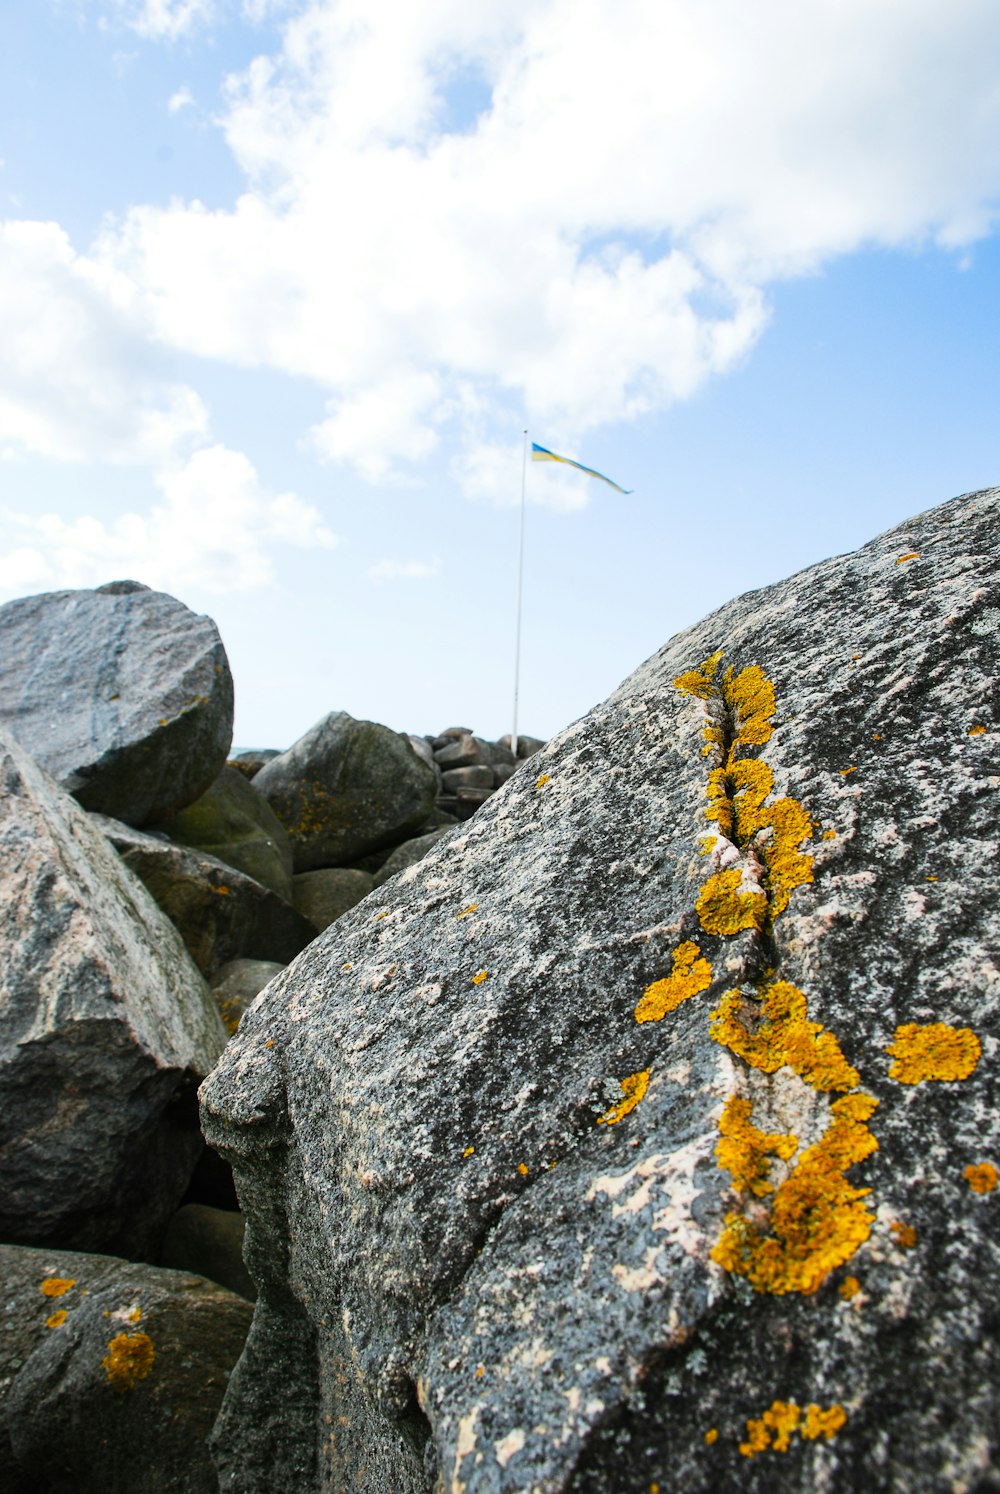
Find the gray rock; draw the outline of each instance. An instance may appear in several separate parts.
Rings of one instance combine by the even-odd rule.
[[[452,826],[458,822],[457,816],[441,809],[440,800],[419,830],[420,835],[428,834],[432,830]]]
[[[161,1261],[162,1267],[195,1273],[251,1301],[256,1299],[256,1289],[243,1261],[245,1221],[241,1213],[200,1204],[186,1204],[171,1217],[166,1230]]]
[[[211,984],[212,992],[228,1034],[234,1033],[244,1013],[260,992],[284,967],[283,963],[257,959],[237,958],[226,963],[213,973]]]
[[[479,764],[447,770],[442,773],[442,785],[445,793],[457,795],[461,792],[468,789],[492,791],[493,785],[493,768],[484,764]]]
[[[177,843],[201,850],[244,873],[289,902],[292,898],[292,848],[286,832],[266,800],[235,767],[226,766],[207,792],[177,815],[155,826]]]
[[[226,654],[214,623],[167,595],[130,582],[116,582],[95,591],[67,591],[22,598],[0,607],[0,719],[28,752],[84,806],[138,826],[167,817],[193,801],[208,788],[224,764],[232,736],[233,686]]]
[[[350,868],[325,868],[299,874],[293,879],[295,907],[321,931],[363,900],[372,891],[373,875],[363,870]]]
[[[493,757],[487,745],[470,734],[466,734],[435,750],[434,754],[435,762],[442,771],[480,765],[489,765]]]
[[[0,727],[0,1178],[0,1237],[8,1241],[146,1253],[179,1201],[202,1148],[194,1092],[197,1081],[210,1070],[227,1040],[220,1018],[177,933],[76,803]]]
[[[451,826],[443,826],[405,842],[394,850],[383,866],[376,874],[374,880],[374,888],[379,888],[393,876],[418,862],[444,837],[450,833]]]
[[[522,761],[534,755],[546,746],[544,740],[518,734],[517,751],[517,760]],[[509,733],[499,739],[498,745],[504,747],[509,753],[511,746],[511,737]]]
[[[500,787],[511,778],[516,770],[515,764],[497,763],[493,769],[494,788]]]
[[[218,1484],[205,1439],[213,1423],[233,1365],[243,1345],[252,1315],[250,1302],[195,1275],[94,1255],[4,1246],[0,1247],[4,1331],[0,1335],[0,1485],[6,1494],[158,1494],[170,1489],[189,1494],[217,1494]]]
[[[244,775],[248,779],[252,780],[260,770],[267,762],[280,755],[280,751],[276,749],[254,749],[237,753],[229,759],[229,765]]]
[[[221,967],[238,957],[286,964],[317,935],[315,927],[277,894],[214,857],[124,825],[105,816],[92,815],[92,821],[112,843],[125,863],[140,879],[179,932],[195,964],[204,976],[212,978]]]
[[[279,757],[267,764],[255,778],[255,786],[264,794],[291,837],[296,872],[349,863],[366,854],[398,841],[423,823],[433,807],[437,786],[436,773],[418,754],[406,736],[376,723],[356,720],[345,712],[329,714]]]
[[[650,1490],[933,1494],[995,1488],[1000,1339],[996,1329],[1000,1139],[1000,926],[997,851],[1000,489],[955,500],[844,556],[734,601],[668,643],[601,706],[561,734],[473,819],[381,891],[379,911],[352,912],[273,983],[201,1090],[207,1135],[233,1160],[254,1246],[247,1256],[263,1295],[215,1434],[223,1471],[244,1468],[242,1494],[266,1490],[265,1460],[283,1468],[282,1491],[351,1487],[459,1494],[622,1494]]]
[[[493,791],[492,787],[479,789],[467,787],[457,790],[455,798],[457,814],[461,820],[468,820],[491,796]]]

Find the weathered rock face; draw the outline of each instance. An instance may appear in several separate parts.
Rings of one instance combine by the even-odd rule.
[[[378,888],[399,872],[419,862],[439,840],[451,832],[448,826],[444,826],[430,831],[418,837],[404,842],[394,850],[374,877],[374,887]]]
[[[216,858],[199,851],[176,845],[156,834],[136,830],[103,816],[93,815],[93,822],[112,843],[127,866],[135,873],[177,929],[198,969],[209,979],[226,963],[241,957],[287,963],[316,935],[314,926],[274,892]]]
[[[29,754],[85,806],[137,826],[168,816],[192,802],[208,788],[224,765],[232,734],[233,686],[225,651],[214,623],[170,597],[129,581],[90,591],[65,591],[18,599],[0,607],[0,718]]]
[[[244,774],[227,765],[205,794],[175,816],[156,827],[176,842],[203,851],[237,869],[291,903],[292,897],[292,850],[287,834],[263,796],[254,789]]]
[[[78,806],[0,729],[0,1174],[0,1239],[144,1254],[178,1203],[201,1148],[194,1086],[212,1067],[227,1039],[221,1020],[176,931]]]
[[[261,1288],[256,1319],[214,1435],[224,1490],[375,1490],[624,1494],[624,1490],[983,1491],[997,1487],[1000,1100],[997,866],[1000,489],[954,500],[862,548],[731,603],[670,642],[605,703],[548,745],[463,828],[320,938],[263,994],[201,1092],[207,1135],[232,1158],[248,1223],[247,1260]]]
[[[0,1246],[0,1277],[4,1314],[0,1345],[0,1487],[9,1494],[156,1494],[169,1489],[191,1494],[216,1494],[218,1485],[206,1442],[234,1362],[241,1351],[253,1309],[247,1301],[189,1272],[162,1270],[104,1256]]]

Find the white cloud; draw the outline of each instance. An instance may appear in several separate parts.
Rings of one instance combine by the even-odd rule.
[[[377,581],[392,581],[402,579],[427,579],[439,573],[440,563],[437,559],[429,562],[415,560],[403,561],[391,559],[383,559],[370,566],[365,573],[368,578]]]
[[[195,390],[170,378],[168,358],[147,341],[142,300],[126,276],[75,253],[65,233],[54,223],[9,220],[0,226],[0,440],[60,462],[104,461],[114,464],[156,463],[171,459],[207,431],[207,412]]]
[[[194,103],[194,99],[190,90],[186,85],[182,85],[170,97],[167,104],[167,108],[170,113],[174,113]]]
[[[248,366],[266,366],[315,379],[329,394],[329,415],[312,433],[319,452],[383,481],[394,462],[420,463],[446,434],[486,493],[486,449],[522,419],[585,459],[585,432],[684,399],[747,355],[767,324],[767,287],[866,246],[963,248],[993,229],[1000,190],[1000,94],[995,86],[1000,10],[991,0],[757,0],[509,0],[503,7],[458,0],[315,0],[285,24],[281,55],[259,58],[230,83],[222,127],[249,184],[231,211],[208,211],[197,203],[135,208],[94,246],[97,263],[127,277],[162,343]],[[469,79],[487,87],[490,104],[474,119],[461,115]]]
[[[275,545],[332,548],[337,542],[316,509],[291,493],[272,495],[263,489],[253,466],[244,454],[216,444],[199,450],[186,463],[156,478],[163,499],[144,513],[126,513],[107,523],[90,515],[68,520],[57,515],[0,510],[10,549],[0,548],[0,590],[16,594],[25,590],[91,586],[126,575],[173,592],[195,587],[218,593],[253,590],[268,585],[273,578],[272,552]]]
[[[155,41],[173,41],[189,33],[198,26],[208,24],[217,18],[217,8],[213,0],[114,0],[125,24],[143,38]]]

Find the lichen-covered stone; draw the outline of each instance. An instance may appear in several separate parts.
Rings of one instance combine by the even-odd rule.
[[[227,766],[206,792],[181,812],[155,827],[177,843],[203,851],[242,872],[288,901],[292,901],[292,850],[287,834],[266,800],[236,767]]]
[[[288,750],[262,767],[253,784],[268,800],[291,838],[296,873],[352,862],[373,851],[400,841],[424,824],[435,804],[437,773],[419,754],[405,735],[377,723],[356,720],[344,711],[326,716]]]
[[[0,1239],[140,1253],[149,1248],[178,1202],[201,1149],[194,1090],[222,1050],[227,1037],[209,994],[175,930],[77,804],[0,727],[0,1178]]]
[[[173,814],[202,795],[220,772],[232,739],[233,685],[226,654],[214,623],[173,598],[132,582],[116,582],[98,590],[65,591],[20,598],[0,607],[0,719],[30,755],[85,807],[138,826]]]
[[[240,957],[286,964],[315,937],[316,928],[280,896],[214,856],[176,844],[157,833],[143,832],[96,813],[91,820],[112,843],[127,866],[136,874],[177,929],[198,969],[209,979],[225,964]]]
[[[0,1245],[0,1300],[3,1310],[0,1338],[0,1486],[6,1494],[157,1494],[169,1489],[191,1494],[217,1494],[218,1484],[206,1442],[233,1365],[243,1347],[253,1307],[241,1297],[187,1271],[163,1270],[106,1256]]]
[[[286,1494],[365,1487],[417,1494],[635,1494],[649,1490],[927,1494],[998,1486],[1000,1190],[988,1188],[1000,1157],[1000,921],[997,882],[1000,489],[956,499],[843,556],[732,602],[671,641],[603,704],[547,745],[465,825],[322,936],[267,989],[201,1092],[207,1134],[233,1161],[248,1222],[247,1261],[261,1288],[255,1324],[213,1437],[225,1489],[264,1494],[270,1467]]]

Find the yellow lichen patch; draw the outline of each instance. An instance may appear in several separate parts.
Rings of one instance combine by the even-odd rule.
[[[977,1194],[984,1195],[990,1193],[996,1189],[998,1181],[998,1173],[996,1167],[989,1163],[969,1164],[963,1171],[963,1177],[968,1183],[972,1191]]]
[[[518,1164],[517,1171],[522,1176],[527,1176],[529,1173],[529,1167],[523,1162]]]
[[[597,1119],[597,1124],[615,1125],[635,1109],[647,1092],[651,1072],[647,1069],[628,1076],[620,1081],[623,1098]]]
[[[388,910],[381,912],[376,916],[374,921],[380,921],[388,917]]]
[[[482,969],[472,976],[472,981],[474,985],[481,985],[488,977],[488,970]]]
[[[772,927],[775,920],[787,907],[793,892],[799,887],[813,881],[814,857],[804,854],[798,849],[802,842],[813,835],[812,817],[795,798],[786,797],[779,800],[767,811],[766,822],[772,828],[773,836],[763,849],[764,862],[767,868],[770,899],[768,923]]]
[[[805,1415],[799,1429],[803,1439],[816,1440],[822,1436],[829,1442],[844,1425],[847,1419],[846,1413],[841,1405],[835,1404],[824,1411],[814,1403],[810,1403],[805,1409]]]
[[[77,1280],[54,1277],[46,1277],[40,1285],[40,1292],[45,1296],[51,1298],[57,1298],[64,1295],[75,1286]]]
[[[467,916],[477,910],[478,904],[473,903],[461,911],[459,914],[455,915],[456,920],[461,919]]]
[[[727,1102],[719,1122],[720,1139],[715,1148],[719,1167],[729,1172],[736,1190],[742,1192],[749,1191],[759,1198],[775,1191],[769,1179],[770,1159],[773,1155],[787,1161],[797,1149],[797,1138],[791,1134],[765,1133],[751,1123],[752,1105],[749,1099],[733,1096]]]
[[[894,1059],[888,1075],[900,1083],[913,1085],[932,1080],[948,1082],[967,1079],[975,1071],[981,1054],[981,1041],[971,1029],[954,1027],[941,1023],[905,1024],[897,1027],[893,1042],[885,1049]]]
[[[896,558],[896,564],[900,564],[914,559],[919,558],[919,552],[908,552]]]
[[[61,1326],[67,1320],[68,1314],[65,1309],[60,1309],[47,1318],[46,1323],[46,1327],[50,1329],[54,1329]]]
[[[918,1239],[917,1230],[911,1225],[899,1219],[891,1223],[890,1228],[893,1234],[895,1243],[902,1249],[911,1249],[916,1246]]]
[[[210,884],[212,892],[220,896],[230,896],[230,891],[229,887],[223,884],[218,885]]]
[[[107,1354],[102,1358],[102,1365],[111,1384],[118,1391],[131,1390],[139,1380],[146,1378],[152,1371],[155,1355],[151,1339],[144,1333],[127,1334],[122,1333],[110,1341]]]
[[[851,765],[844,769],[838,770],[841,776],[848,776],[856,771],[856,765]]]
[[[845,1301],[849,1301],[856,1297],[860,1291],[860,1284],[857,1277],[848,1274],[838,1288],[838,1293]]]
[[[723,655],[721,648],[704,660],[701,665],[676,677],[673,682],[675,687],[682,692],[703,699],[709,699],[716,691],[714,677],[719,663]]]
[[[844,1175],[848,1168],[878,1150],[876,1140],[865,1123],[878,1104],[873,1097],[858,1092],[835,1101],[831,1107],[831,1120],[820,1140],[806,1151],[773,1196],[770,1223],[772,1234],[766,1237],[743,1214],[731,1212],[711,1257],[726,1270],[746,1277],[756,1291],[775,1294],[815,1292],[838,1266],[844,1264],[870,1235],[873,1217],[862,1201],[871,1191],[851,1186]]]
[[[761,892],[741,890],[743,877],[738,867],[717,872],[704,883],[696,900],[695,905],[703,930],[710,935],[731,935],[750,929],[761,930],[766,922],[768,909],[766,896]]]
[[[805,1440],[816,1440],[821,1436],[830,1441],[846,1422],[847,1416],[842,1406],[834,1404],[825,1411],[814,1403],[809,1403],[804,1411],[793,1401],[785,1402],[776,1400],[760,1418],[747,1420],[747,1440],[738,1446],[742,1455],[751,1458],[768,1449],[779,1452],[787,1452],[794,1432],[798,1432]]]
[[[542,774],[536,779],[535,788],[540,788],[550,781],[550,775],[546,774]]]
[[[806,998],[799,989],[787,982],[775,981],[759,990],[761,1020],[752,1033],[745,1024],[749,1005],[740,991],[727,992],[712,1018],[710,1033],[713,1038],[752,1066],[766,1073],[773,1073],[786,1064],[812,1087],[821,1091],[849,1091],[860,1083],[860,1074],[846,1060],[834,1035],[808,1019]]]
[[[823,841],[828,841],[836,839],[836,831],[831,828],[826,830],[822,836]]]
[[[223,1021],[227,1031],[230,1036],[235,1034],[242,1016],[242,1001],[236,997],[230,997],[223,1001],[220,1008]]]
[[[925,877],[925,881],[931,883],[936,883],[940,878],[936,875],[929,875]]]
[[[463,1152],[463,1158],[468,1158],[475,1154],[475,1148],[472,1146],[468,1146]]]
[[[722,693],[725,702],[735,713],[739,727],[733,745],[733,750],[740,745],[765,745],[774,733],[771,721],[776,709],[775,693],[773,683],[758,665],[750,665],[735,675],[732,667],[726,671]]]
[[[712,1446],[718,1439],[719,1433],[717,1428],[714,1427],[707,1430],[704,1435],[704,1440],[707,1445]]]
[[[978,724],[973,726],[968,730],[968,735],[973,736],[986,733],[986,728],[984,725]]]
[[[672,970],[670,975],[654,982],[647,987],[635,1009],[636,1022],[657,1021],[691,997],[709,988],[712,978],[711,964],[701,954],[699,946],[690,940],[677,945],[672,954]]]

